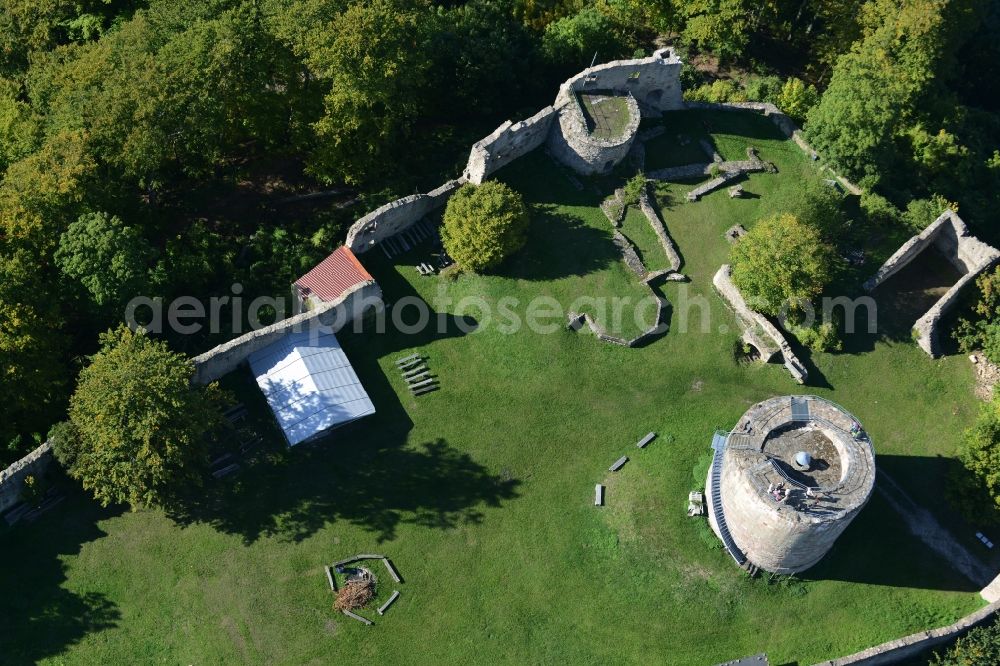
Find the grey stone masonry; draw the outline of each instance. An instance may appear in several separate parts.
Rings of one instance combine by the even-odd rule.
[[[232,371],[250,355],[293,331],[312,330],[319,332],[325,328],[334,332],[350,322],[362,316],[371,309],[383,306],[381,290],[373,280],[356,286],[344,292],[338,299],[324,303],[316,308],[243,335],[220,345],[194,358],[194,376],[192,381],[199,384],[207,384],[218,379]]]
[[[556,107],[558,114],[557,123],[549,134],[548,147],[555,158],[578,173],[585,175],[608,172],[628,155],[637,132],[640,120],[640,112],[637,101],[630,95],[625,98],[629,114],[629,122],[622,134],[614,138],[602,139],[592,135],[574,90],[562,88],[556,102]]]
[[[808,371],[794,353],[783,333],[763,315],[750,309],[742,295],[731,280],[731,267],[727,264],[720,267],[713,279],[713,284],[720,295],[732,308],[745,331],[750,333],[748,343],[765,335],[779,348],[785,367],[798,383],[803,384],[808,380]],[[763,356],[766,348],[757,347]]]
[[[918,632],[902,638],[892,640],[847,656],[818,663],[814,666],[877,666],[902,663],[906,660],[911,659],[930,649],[947,643],[963,635],[973,628],[984,624],[992,620],[1000,609],[1000,602],[994,602],[973,612],[950,625],[934,629]]]
[[[555,114],[555,109],[551,106],[547,106],[533,116],[517,123],[507,121],[488,136],[475,143],[472,147],[463,177],[472,183],[479,184],[496,170],[540,146],[544,143],[550,132]]]
[[[667,233],[664,223],[655,209],[652,204],[649,192],[649,181],[640,193],[639,204],[640,209],[646,217],[657,236],[670,264],[668,268],[672,271],[679,271],[681,264],[681,259],[674,243]]]
[[[961,274],[960,278],[914,325],[918,344],[928,355],[935,356],[942,354],[939,336],[939,324],[944,314],[951,309],[958,300],[963,290],[983,272],[995,265],[1000,259],[1000,251],[972,236],[963,220],[954,211],[946,210],[930,225],[920,233],[912,237],[897,250],[864,285],[866,292],[874,290],[915,259],[928,248],[933,246],[945,256]]]
[[[40,477],[44,473],[53,460],[52,447],[49,442],[45,442],[31,452],[0,472],[0,513],[4,512],[21,501],[21,495],[24,485],[24,479],[28,476]]]
[[[407,196],[384,205],[358,219],[349,229],[345,243],[354,253],[359,254],[366,252],[380,242],[405,230],[434,210],[444,205],[453,192],[463,184],[463,180],[453,180],[425,194],[418,194]]]

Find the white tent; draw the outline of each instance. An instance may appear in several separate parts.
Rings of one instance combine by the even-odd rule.
[[[293,445],[317,437],[326,430],[374,413],[375,409],[335,336],[331,333],[320,334],[308,331],[292,333],[249,356],[250,367],[289,444]]]

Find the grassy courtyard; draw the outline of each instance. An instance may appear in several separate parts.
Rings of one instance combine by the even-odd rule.
[[[780,190],[818,176],[800,153],[762,118],[732,114],[672,114],[665,134],[648,146],[649,169],[666,166],[682,132],[696,150],[700,136],[710,136],[725,159],[738,159],[752,143],[781,172],[751,175],[743,187],[760,198],[731,200],[720,190],[695,203],[683,202],[689,184],[662,184],[658,190],[662,213],[692,282],[662,287],[674,306],[667,335],[640,349],[620,348],[565,329],[565,318],[550,316],[553,332],[501,331],[495,309],[454,310],[464,297],[479,297],[491,307],[504,297],[520,319],[533,299],[549,296],[564,307],[583,296],[639,297],[649,294],[621,262],[599,204],[614,183],[602,178],[579,189],[539,151],[513,164],[498,176],[523,193],[533,212],[529,245],[494,276],[463,276],[454,282],[416,274],[419,249],[392,262],[376,251],[363,257],[391,304],[413,294],[435,305],[442,325],[420,334],[342,332],[339,336],[376,407],[377,415],[338,430],[323,442],[284,451],[249,373],[234,373],[225,382],[248,407],[270,446],[258,464],[207,488],[185,513],[102,511],[78,496],[38,521],[0,536],[1,592],[8,617],[0,627],[4,663],[574,663],[710,664],[765,650],[774,664],[809,664],[956,618],[982,605],[976,588],[913,538],[878,493],[816,569],[797,579],[747,579],[708,533],[704,520],[685,516],[687,492],[702,482],[691,471],[707,452],[713,429],[731,427],[748,406],[772,395],[807,391],[835,400],[860,417],[875,442],[878,463],[929,509],[940,511],[941,482],[962,433],[974,418],[969,362],[958,356],[933,361],[901,336],[857,334],[841,354],[806,354],[815,383],[802,390],[779,365],[748,365],[734,361],[735,320],[711,288],[711,276],[729,253],[723,230],[766,214]],[[370,629],[333,612],[322,565],[364,551],[389,555],[405,579],[397,604]],[[414,351],[423,353],[442,390],[415,399],[409,395],[393,361]],[[606,507],[593,507],[594,483],[607,484]],[[635,449],[634,442],[651,429],[661,434],[646,450]],[[622,454],[632,458],[622,471],[610,475],[608,465]],[[636,238],[640,251],[653,253],[648,237]]]

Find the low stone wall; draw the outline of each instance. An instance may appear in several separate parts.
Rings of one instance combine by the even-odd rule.
[[[495,171],[518,158],[530,152],[543,144],[550,133],[556,112],[554,107],[547,106],[533,116],[517,123],[507,121],[490,134],[473,145],[462,177],[470,182],[479,184]]]
[[[947,626],[917,633],[872,647],[851,655],[818,663],[814,666],[842,666],[855,665],[874,666],[886,664],[895,664],[919,655],[925,651],[956,639],[975,627],[990,621],[1000,609],[1000,602],[994,602]]]
[[[53,459],[52,448],[50,442],[45,442],[27,455],[12,464],[0,473],[0,513],[4,512],[20,502],[25,478],[29,475],[39,477],[43,475]]]
[[[655,323],[641,334],[629,340],[607,334],[589,314],[582,314],[572,312],[568,313],[568,327],[574,330],[579,330],[585,323],[598,339],[605,342],[631,348],[639,346],[667,332],[668,328],[666,313],[670,303],[666,299],[654,294],[654,297],[657,301],[657,315]]]
[[[218,379],[234,370],[250,355],[290,333],[306,330],[328,328],[335,332],[352,321],[359,318],[370,309],[382,306],[382,293],[376,282],[370,281],[351,288],[338,299],[311,310],[248,333],[220,345],[193,359],[195,370],[193,382],[200,384],[207,384]]]
[[[759,332],[771,339],[780,351],[786,368],[798,383],[803,384],[808,380],[808,371],[799,359],[795,355],[784,335],[763,315],[750,309],[742,295],[731,280],[731,267],[727,264],[723,264],[713,278],[713,284],[720,295],[732,308],[741,324],[754,336]],[[763,356],[764,350],[759,348]]]
[[[657,236],[669,262],[669,270],[674,272],[679,271],[681,264],[681,259],[676,247],[672,240],[667,233],[665,225],[657,212],[651,203],[650,196],[648,190],[648,180],[645,188],[640,192],[639,205],[640,209],[647,219]]]
[[[345,243],[355,254],[364,253],[386,238],[393,236],[411,226],[433,210],[445,204],[452,193],[463,184],[463,179],[449,181],[443,185],[427,193],[407,196],[384,205],[358,219],[349,229]]]
[[[872,291],[905,267],[932,245],[944,255],[963,275],[914,325],[918,345],[931,356],[937,356],[942,353],[939,336],[939,324],[941,319],[957,302],[962,292],[980,274],[1000,261],[1000,251],[972,236],[963,220],[951,210],[946,210],[928,227],[905,242],[864,284],[865,291]]]
[[[751,111],[761,113],[766,117],[787,137],[797,144],[802,151],[812,159],[819,159],[818,155],[805,139],[804,134],[790,117],[773,104],[760,102],[728,103],[715,103],[686,101],[682,107],[686,109],[745,111]],[[862,189],[844,177],[831,171],[832,174],[845,189],[855,195],[861,195]]]

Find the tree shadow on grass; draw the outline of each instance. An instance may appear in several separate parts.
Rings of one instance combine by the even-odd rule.
[[[621,261],[621,253],[613,243],[610,222],[606,231],[588,225],[578,218],[560,211],[556,205],[539,205],[532,207],[532,217],[526,246],[500,267],[499,273],[512,278],[536,281],[547,281],[572,276],[582,276],[607,268],[614,263]]]
[[[0,663],[9,664],[31,664],[43,659],[57,656],[89,634],[114,627],[121,616],[116,605],[100,592],[77,593],[64,588],[66,567],[60,558],[79,553],[83,544],[107,536],[96,523],[120,513],[120,509],[103,510],[79,494],[75,494],[56,510],[43,515],[35,524],[17,526],[0,536],[0,565],[5,573],[0,579],[0,594],[4,607],[4,620],[0,624],[0,643],[3,647]]]
[[[209,481],[203,491],[186,496],[168,513],[178,524],[206,523],[223,532],[239,535],[248,544],[266,536],[299,542],[327,525],[341,520],[376,533],[379,541],[394,539],[399,524],[410,524],[441,529],[482,521],[484,507],[495,507],[517,496],[518,480],[494,473],[441,438],[417,443],[407,442],[413,424],[378,360],[403,349],[415,349],[427,358],[428,369],[434,370],[433,352],[425,348],[437,339],[465,334],[459,330],[439,331],[433,326],[408,334],[391,327],[383,333],[341,331],[336,334],[377,413],[329,431],[322,439],[286,448],[266,402],[249,371],[241,368],[229,381],[240,381],[246,388],[239,392],[259,432],[267,441],[267,455],[234,475],[218,481]],[[412,287],[393,270],[379,270],[378,277],[388,300],[414,294]],[[320,407],[315,395],[303,395],[295,407],[305,417]],[[456,326],[453,316],[447,315],[444,323]],[[435,399],[433,393],[419,400]]]

